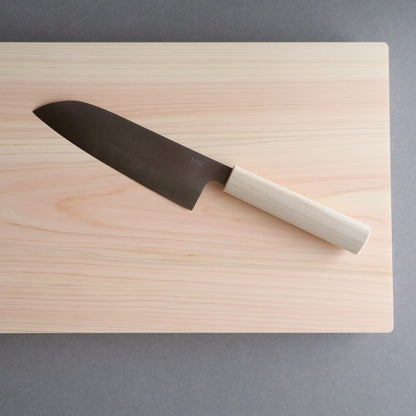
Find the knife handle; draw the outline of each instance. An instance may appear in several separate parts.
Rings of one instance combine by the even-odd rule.
[[[355,254],[359,252],[368,239],[371,233],[370,227],[354,219],[316,202],[248,171],[235,165],[223,191],[279,218],[316,236],[333,244],[343,248]]]

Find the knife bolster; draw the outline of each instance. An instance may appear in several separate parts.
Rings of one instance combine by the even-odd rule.
[[[371,233],[370,227],[354,219],[294,192],[284,187],[252,173],[238,166],[235,166],[225,186],[224,191],[229,194],[316,236],[355,254],[359,252],[368,239]]]

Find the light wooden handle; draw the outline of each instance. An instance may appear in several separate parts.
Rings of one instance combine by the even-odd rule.
[[[235,165],[223,191],[254,206],[331,243],[341,247],[355,254],[359,252],[371,234],[370,227],[358,221],[285,188]]]

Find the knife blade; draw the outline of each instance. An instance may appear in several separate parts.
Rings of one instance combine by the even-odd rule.
[[[354,253],[358,253],[364,245],[369,237],[371,230],[366,224],[320,204],[244,169],[238,166],[230,167],[186,147],[118,115],[94,105],[78,101],[61,101],[43,105],[33,111],[35,115],[62,136],[94,157],[141,184],[180,205],[192,210],[206,184],[212,180],[224,185],[224,191],[320,238]]]

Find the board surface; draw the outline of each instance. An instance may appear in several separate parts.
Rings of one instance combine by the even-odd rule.
[[[393,329],[392,250],[391,239],[388,47],[381,43],[2,43],[0,51],[0,332],[387,332]],[[192,212],[180,207],[99,162],[59,136],[34,116],[31,111],[44,103],[68,99],[85,101],[105,108],[231,166],[238,165],[371,225],[373,232],[367,244],[358,256],[337,248],[223,193],[221,185],[208,184]]]

